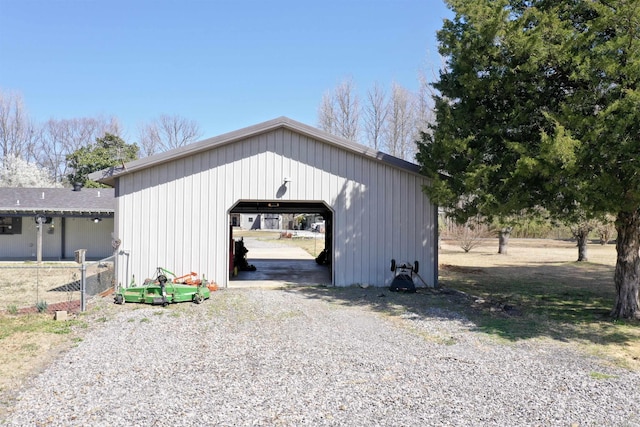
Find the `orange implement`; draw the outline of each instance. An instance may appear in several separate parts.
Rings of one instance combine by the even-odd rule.
[[[198,285],[202,282],[201,281],[198,277],[197,273],[193,272],[190,273],[179,277],[177,277],[173,279],[173,283],[176,283],[192,285]]]
[[[197,272],[193,272],[173,279],[173,283],[190,285],[194,286],[198,286],[202,284],[202,280],[198,276]],[[207,288],[211,291],[218,291],[218,286],[213,282],[207,284]]]

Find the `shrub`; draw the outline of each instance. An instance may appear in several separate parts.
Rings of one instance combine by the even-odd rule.
[[[40,302],[36,303],[36,309],[37,309],[39,313],[43,313],[47,311],[48,305],[49,304],[45,301],[38,301]]]
[[[449,232],[450,236],[457,241],[459,245],[465,252],[469,252],[481,243],[483,239],[491,237],[492,233],[489,227],[484,223],[476,218],[472,218],[463,224],[451,224]]]

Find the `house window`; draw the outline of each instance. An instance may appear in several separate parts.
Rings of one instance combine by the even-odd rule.
[[[249,222],[253,222],[254,220],[254,218],[253,217],[249,217],[248,220]]]
[[[21,217],[0,217],[0,234],[6,234],[10,235],[15,234],[21,234]]]

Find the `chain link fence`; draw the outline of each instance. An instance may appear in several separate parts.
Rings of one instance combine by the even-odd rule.
[[[91,261],[80,264],[73,262],[44,262],[39,264],[28,262],[6,262],[0,263],[0,311],[12,314],[35,312],[51,312],[62,310],[75,313],[80,312],[83,307],[83,302],[96,295],[104,295],[112,290],[115,282],[115,257],[110,257],[99,261]],[[83,276],[85,277],[85,285],[81,285]],[[81,295],[84,288],[85,294]]]

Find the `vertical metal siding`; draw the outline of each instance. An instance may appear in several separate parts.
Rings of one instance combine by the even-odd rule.
[[[21,234],[5,235],[0,236],[0,258],[12,258],[31,259],[36,257],[36,235],[30,228],[24,227],[27,223],[26,219],[23,219],[23,228]]]
[[[339,286],[361,283],[387,286],[393,277],[388,265],[392,257],[401,262],[418,260],[421,265],[421,276],[432,279],[435,273],[434,210],[420,189],[426,180],[408,172],[285,129],[279,129],[216,148],[204,153],[180,159],[121,177],[119,183],[116,235],[123,240],[121,249],[131,251],[130,274],[135,273],[138,283],[161,265],[180,275],[194,270],[224,286],[228,276],[228,212],[240,200],[275,200],[286,176],[292,178],[279,200],[309,200],[325,202],[334,211],[334,282]],[[125,282],[124,269],[119,269],[119,280]]]
[[[45,224],[43,230],[43,241],[42,254],[44,259],[56,259],[73,258],[75,249],[88,249],[87,257],[96,258],[108,257],[112,254],[111,239],[111,234],[114,227],[113,219],[106,219],[96,224],[89,218],[65,218],[65,228],[62,227],[62,218],[54,216],[52,225]],[[22,234],[0,236],[0,258],[11,259],[35,259],[37,255],[37,227],[32,216],[22,218]],[[65,233],[65,253],[62,253],[62,233]],[[53,232],[48,231],[52,228]]]
[[[65,249],[66,253],[62,256],[66,258],[73,258],[75,250],[80,249],[87,249],[86,256],[91,259],[111,257],[113,250],[111,243],[111,234],[114,227],[113,219],[107,218],[95,224],[91,218],[65,218]]]

